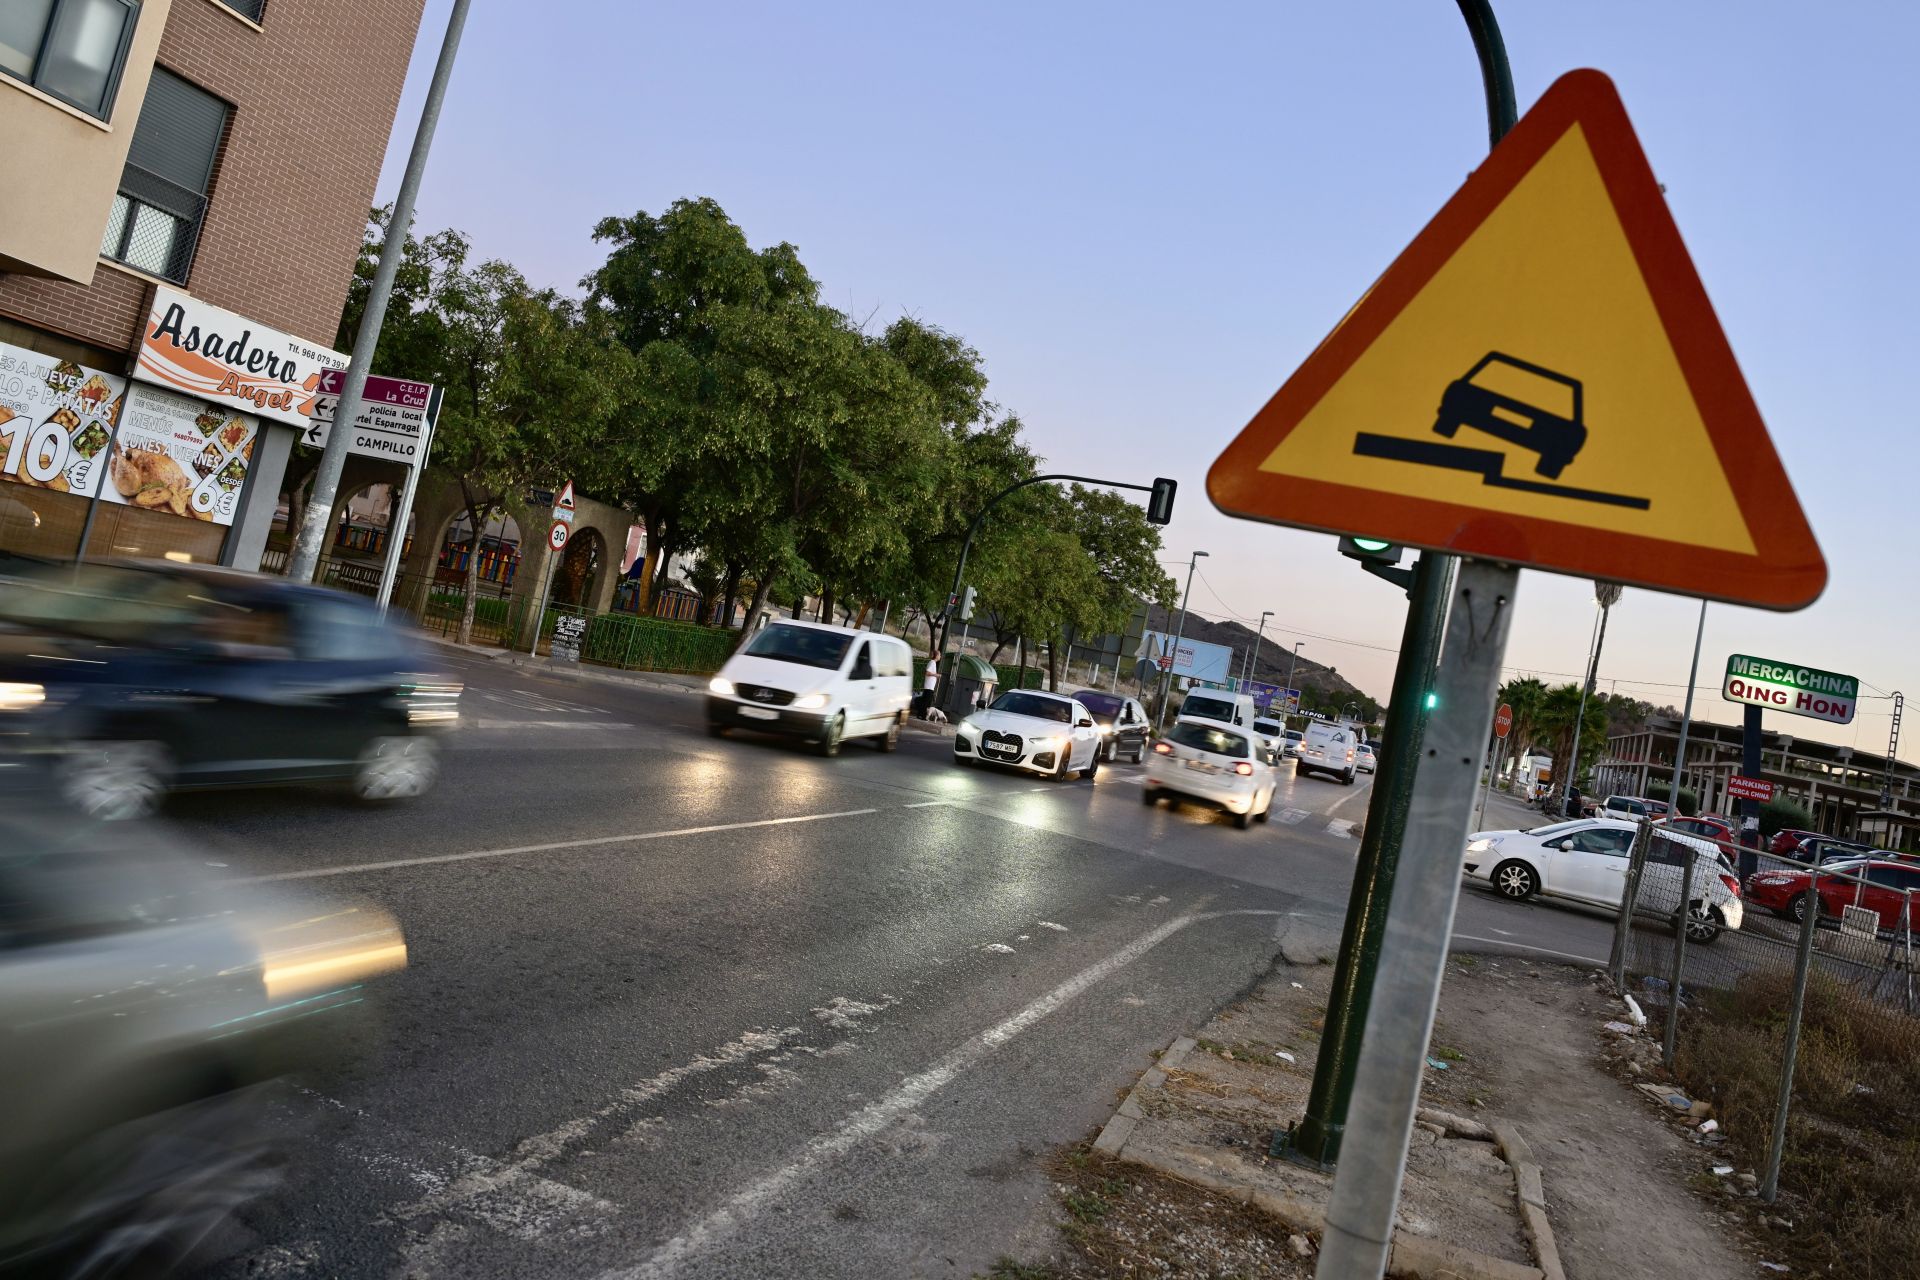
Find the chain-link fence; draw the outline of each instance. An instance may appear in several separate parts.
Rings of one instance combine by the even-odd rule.
[[[1710,1102],[1726,1136],[1759,1172],[1759,1196],[1771,1202],[1782,1189],[1808,1207],[1820,1240],[1821,1222],[1847,1225],[1829,1241],[1835,1251],[1851,1250],[1862,1232],[1909,1257],[1920,1242],[1920,1218],[1909,1211],[1920,1176],[1920,972],[1916,972],[1915,898],[1920,895],[1920,861],[1881,850],[1829,857],[1817,864],[1644,823],[1629,857],[1612,959],[1615,987],[1641,1005],[1662,1043],[1662,1062],[1689,1096]],[[1831,848],[1814,843],[1808,857],[1819,858]],[[1875,1275],[1920,1274],[1875,1268]]]

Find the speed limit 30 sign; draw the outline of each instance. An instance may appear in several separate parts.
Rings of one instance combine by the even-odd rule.
[[[550,527],[548,538],[550,548],[556,552],[563,550],[567,544],[569,536],[569,525],[563,521],[555,520]]]

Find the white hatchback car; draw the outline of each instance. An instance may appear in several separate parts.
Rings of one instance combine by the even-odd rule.
[[[1222,809],[1244,830],[1252,821],[1267,821],[1278,781],[1256,734],[1203,721],[1180,720],[1152,747],[1142,791],[1143,802],[1151,807],[1164,795],[1172,805],[1183,798]]]
[[[1465,849],[1464,874],[1489,884],[1500,895],[1519,902],[1539,895],[1619,910],[1638,824],[1610,818],[1562,822],[1526,830],[1485,831],[1472,834]],[[1724,929],[1740,929],[1745,911],[1738,881],[1711,841],[1674,832],[1656,830],[1643,873],[1637,912],[1669,915],[1679,906],[1686,857],[1694,859],[1688,933],[1691,941],[1709,944]]]
[[[1077,770],[1083,779],[1093,779],[1098,769],[1103,739],[1089,709],[1075,699],[1063,695],[1032,690],[1016,690],[1000,694],[988,707],[965,718],[956,729],[953,752],[955,763],[966,765],[977,761],[1010,766],[1060,779]]]

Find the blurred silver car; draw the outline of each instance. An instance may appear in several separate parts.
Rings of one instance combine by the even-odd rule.
[[[339,1044],[342,1018],[362,1016],[365,978],[405,964],[405,943],[391,919],[373,908],[250,900],[214,883],[152,830],[137,824],[101,824],[36,799],[30,766],[0,760],[0,1092],[7,1121],[0,1125],[0,1270],[28,1266],[61,1274],[112,1274],[178,1257],[236,1206],[270,1187],[251,1087],[315,1055],[322,1039]]]

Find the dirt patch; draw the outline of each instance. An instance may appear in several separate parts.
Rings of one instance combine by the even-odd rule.
[[[1738,1180],[1704,1179],[1698,1189],[1762,1227],[1768,1258],[1787,1261],[1797,1273],[1826,1273],[1872,1280],[1914,1280],[1920,1276],[1920,1022],[1816,970],[1809,983],[1778,1202],[1769,1210],[1754,1203]],[[1791,978],[1781,973],[1752,975],[1735,989],[1706,991],[1681,1015],[1676,1065],[1681,1083],[1716,1106],[1731,1162],[1746,1170],[1760,1166],[1770,1140]]]
[[[1105,1159],[1083,1144],[1059,1153],[1048,1166],[1054,1180],[1062,1247],[1055,1257],[1037,1265],[1004,1260],[987,1273],[991,1280],[1107,1280],[1112,1277],[1152,1276],[1186,1280],[1244,1277],[1248,1280],[1309,1280],[1313,1273],[1311,1256],[1297,1254],[1286,1230],[1243,1202],[1208,1191],[1136,1164]]]
[[[1597,1065],[1605,1022],[1618,1017],[1619,1005],[1583,971],[1505,958],[1459,957],[1449,963],[1433,1044],[1458,1049],[1444,1082],[1429,1078],[1427,1092],[1471,1100],[1520,1126],[1542,1167],[1548,1209],[1569,1280],[1743,1280],[1756,1272],[1738,1229],[1689,1188],[1715,1157],[1681,1137],[1641,1096]]]

